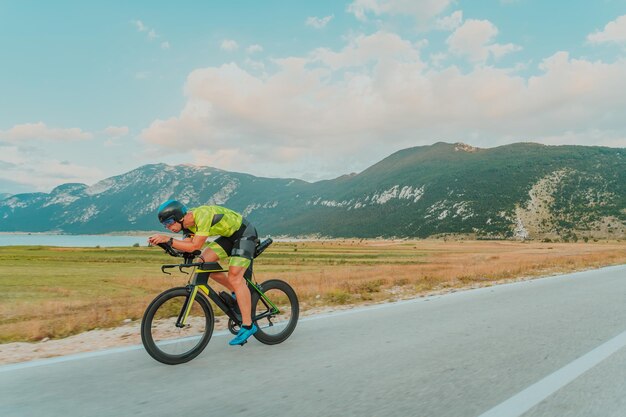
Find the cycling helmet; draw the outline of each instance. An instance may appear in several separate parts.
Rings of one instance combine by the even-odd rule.
[[[166,226],[174,222],[178,222],[180,223],[187,212],[187,207],[183,204],[178,201],[174,200],[167,200],[159,206],[158,211],[158,217],[159,221]]]

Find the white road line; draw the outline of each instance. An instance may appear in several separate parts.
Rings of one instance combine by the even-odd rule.
[[[522,391],[478,417],[519,417],[530,409],[604,360],[621,349],[626,345],[626,331],[625,331],[591,351]]]

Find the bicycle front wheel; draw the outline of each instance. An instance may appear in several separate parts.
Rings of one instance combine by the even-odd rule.
[[[264,294],[262,295],[253,290],[252,301],[252,308],[253,318],[259,330],[253,335],[256,339],[265,344],[271,345],[281,343],[289,337],[296,327],[299,315],[299,304],[296,293],[290,285],[283,281],[279,280],[270,280],[260,284],[260,286]]]
[[[184,326],[180,327],[176,325],[179,316],[191,294],[187,288],[173,288],[162,293],[150,304],[145,313],[142,321],[141,330],[142,341],[145,348],[152,357],[161,363],[173,365],[187,362],[199,355],[208,343],[212,335],[214,323],[214,313],[206,298],[200,294],[196,294]]]

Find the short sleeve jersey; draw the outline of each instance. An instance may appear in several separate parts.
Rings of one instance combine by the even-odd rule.
[[[195,224],[188,229],[195,234],[201,236],[222,236],[229,237],[235,233],[242,226],[243,217],[237,212],[221,206],[212,205],[210,206],[201,206],[189,209],[193,214]]]

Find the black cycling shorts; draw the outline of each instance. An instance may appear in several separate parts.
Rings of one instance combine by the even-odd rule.
[[[218,255],[221,260],[225,255],[231,257],[229,265],[234,266],[249,266],[250,262],[254,257],[257,246],[259,242],[257,229],[244,219],[240,228],[232,235],[228,237],[222,236],[218,237],[215,241],[210,243],[209,247],[213,249]],[[216,243],[223,250],[221,251],[215,247]]]

